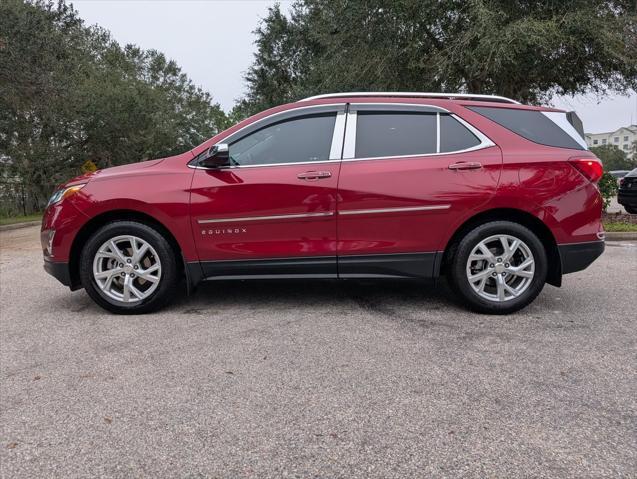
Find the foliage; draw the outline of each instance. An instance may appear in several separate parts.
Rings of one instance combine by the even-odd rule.
[[[79,170],[83,173],[87,173],[94,172],[98,169],[96,164],[92,161],[90,160],[86,160],[82,165]]]
[[[80,173],[83,164],[90,160],[99,168],[179,153],[194,147],[226,125],[225,114],[206,92],[195,86],[176,64],[157,51],[146,51],[131,45],[121,46],[111,38],[108,32],[97,27],[86,27],[73,8],[62,0],[55,4],[49,0],[3,0],[0,4],[0,160],[2,164],[2,176],[21,183],[27,197],[33,198],[27,209],[36,210],[46,200],[53,185]]]
[[[287,18],[276,4],[255,32],[257,50],[253,64],[246,74],[248,92],[236,110],[243,115],[305,96],[333,91],[463,91],[473,93],[495,93],[532,103],[549,100],[553,94],[624,92],[637,86],[637,27],[634,0],[567,0],[561,1],[459,0],[295,0]]]
[[[0,215],[0,226],[5,225],[21,223],[33,221],[38,221],[42,219],[42,214],[34,214],[32,215],[25,215],[6,217]]]
[[[617,195],[618,190],[618,186],[617,179],[613,177],[610,173],[605,172],[602,176],[598,184],[599,189],[603,199],[603,209],[605,212],[610,204],[611,199]]]
[[[637,166],[637,161],[628,158],[625,152],[614,145],[603,145],[596,147],[591,147],[590,151],[594,153],[602,162],[605,171],[624,170],[631,170]]]
[[[604,230],[607,232],[637,232],[637,224],[634,224],[626,222],[604,222]]]

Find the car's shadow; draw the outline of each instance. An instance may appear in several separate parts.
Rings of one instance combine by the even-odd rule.
[[[205,281],[188,297],[182,294],[175,303],[176,308],[221,306],[269,305],[275,304],[290,308],[302,308],[315,307],[320,305],[345,306],[353,302],[364,308],[371,308],[383,303],[390,303],[395,305],[408,304],[415,307],[420,306],[430,309],[438,309],[442,307],[457,307],[447,286],[442,280],[436,283],[432,282],[404,280],[304,280],[230,281]]]
[[[416,315],[421,322],[425,313],[446,316],[473,318],[485,316],[469,312],[453,294],[443,277],[437,281],[391,280],[260,280],[204,281],[188,295],[184,284],[174,291],[175,296],[169,306],[154,314],[205,315],[225,314],[229,311],[254,311],[256,315],[264,310],[278,311],[285,310],[303,313],[323,311],[345,315],[357,310],[388,318],[413,320]],[[70,295],[66,293],[58,298],[56,308],[82,314],[93,312],[99,314],[108,314],[94,303],[83,290]],[[573,306],[571,300],[564,301],[552,294],[544,294],[523,311],[538,319],[547,312],[558,313],[557,309]],[[510,318],[520,313],[499,318]],[[497,316],[490,316],[494,321]]]

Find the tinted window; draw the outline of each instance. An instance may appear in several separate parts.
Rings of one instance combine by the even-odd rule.
[[[572,138],[556,124],[540,112],[531,110],[522,110],[506,108],[480,107],[468,107],[472,110],[488,118],[519,135],[527,139],[540,144],[557,147],[577,149],[581,150],[584,148]]]
[[[336,114],[326,114],[302,117],[280,122],[263,128],[231,144],[229,150],[232,165],[250,165],[323,161],[328,160],[331,146]]]
[[[467,128],[454,118],[449,115],[443,114],[440,118],[440,152],[450,152],[463,150],[474,147],[480,144],[480,140]]]
[[[357,116],[356,139],[355,153],[357,158],[366,158],[436,153],[436,115],[432,114],[401,112],[372,112],[358,111]]]

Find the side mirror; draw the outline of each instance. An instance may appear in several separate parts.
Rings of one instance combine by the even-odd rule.
[[[218,168],[226,166],[230,166],[229,148],[228,144],[222,143],[213,146],[209,149],[204,157],[199,161],[199,165],[204,167],[213,168]]]

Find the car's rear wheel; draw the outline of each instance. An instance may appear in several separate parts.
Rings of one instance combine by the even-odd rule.
[[[522,225],[506,221],[493,221],[477,227],[467,233],[455,247],[450,262],[448,271],[450,284],[455,293],[472,309],[479,312],[491,314],[506,314],[520,310],[533,301],[541,291],[545,283],[547,272],[547,264],[546,253],[542,243],[534,233]]]
[[[80,260],[80,276],[83,286],[94,301],[104,308],[112,312],[122,314],[140,314],[154,311],[166,304],[173,296],[178,280],[178,270],[175,254],[167,240],[159,231],[145,224],[133,221],[116,221],[106,225],[93,234],[84,246]]]

